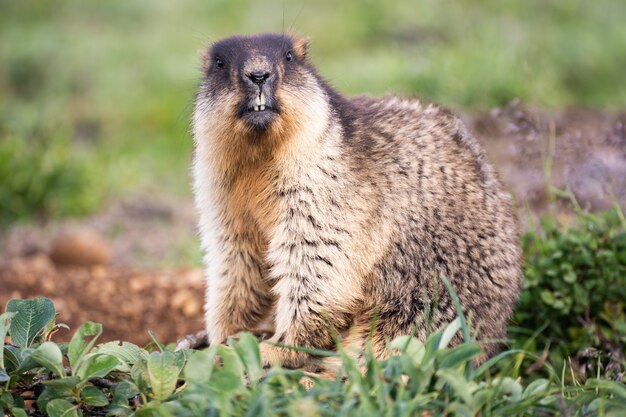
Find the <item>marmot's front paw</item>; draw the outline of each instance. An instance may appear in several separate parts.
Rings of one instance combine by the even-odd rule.
[[[300,368],[309,358],[309,354],[291,349],[279,347],[265,342],[263,342],[259,345],[261,357],[261,361],[264,367],[270,367],[274,365],[290,368]]]

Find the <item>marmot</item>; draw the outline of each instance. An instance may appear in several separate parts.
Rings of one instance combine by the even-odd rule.
[[[245,37],[232,37],[216,42],[203,55],[203,76],[196,99],[193,121],[194,142],[193,184],[206,265],[206,321],[209,343],[221,343],[229,336],[254,327],[267,316],[272,318],[275,332],[269,341],[284,345],[333,349],[335,334],[353,328],[346,342],[361,344],[371,336],[375,354],[383,358],[387,352],[386,342],[400,335],[413,334],[422,339],[428,334],[423,312],[432,305],[430,324],[434,330],[458,316],[451,299],[439,277],[444,274],[451,282],[480,340],[492,341],[504,338],[507,324],[519,294],[522,280],[518,231],[509,195],[503,190],[483,151],[458,118],[442,107],[402,98],[344,97],[323,81],[309,59],[307,39],[275,33]],[[261,353],[264,364],[278,363],[288,367],[300,367],[308,358],[308,354],[261,343]],[[495,352],[495,344],[486,344],[487,356]]]

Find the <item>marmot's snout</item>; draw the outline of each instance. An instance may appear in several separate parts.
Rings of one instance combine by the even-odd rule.
[[[278,113],[278,106],[276,102],[276,89],[278,82],[278,72],[266,57],[252,57],[246,61],[242,68],[241,73],[242,86],[244,91],[244,97],[240,115],[254,130],[261,131],[267,129]]]

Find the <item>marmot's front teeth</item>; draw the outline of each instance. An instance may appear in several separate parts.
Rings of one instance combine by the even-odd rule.
[[[265,106],[266,102],[265,96],[263,92],[261,92],[259,96],[256,97],[255,105],[254,107],[254,111],[261,111],[265,110]]]

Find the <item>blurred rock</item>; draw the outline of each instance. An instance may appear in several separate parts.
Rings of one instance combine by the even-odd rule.
[[[107,264],[111,258],[111,248],[107,241],[95,232],[85,229],[81,229],[62,233],[53,240],[49,254],[50,257],[55,264],[62,265],[90,266]]]
[[[198,294],[192,291],[187,288],[184,288],[179,290],[174,294],[170,300],[170,305],[173,309],[180,310],[184,316],[188,317],[192,317],[200,315],[202,310],[202,305],[200,301],[201,297],[198,297]]]
[[[613,204],[626,196],[626,159],[614,151],[600,150],[596,149],[579,165],[575,167],[569,166],[565,167],[564,174],[570,188],[583,208],[593,210],[608,210]]]

